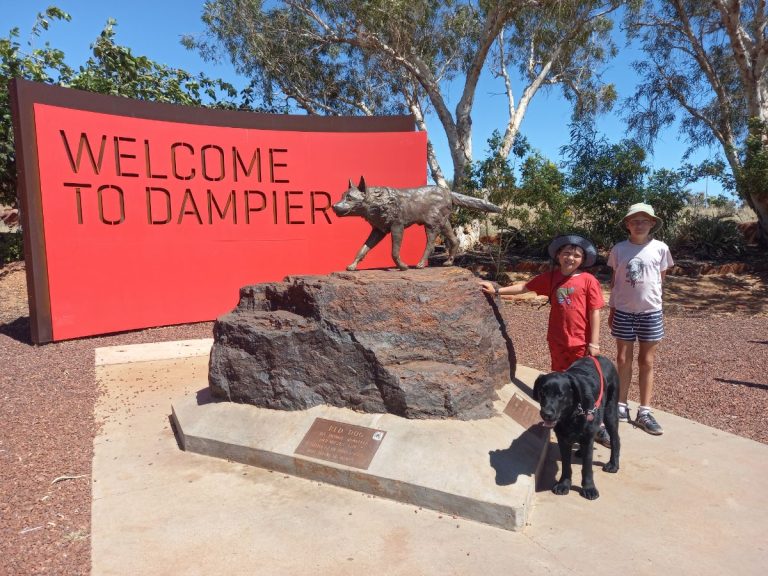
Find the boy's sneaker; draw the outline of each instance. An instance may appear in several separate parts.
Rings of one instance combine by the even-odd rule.
[[[623,406],[619,405],[618,410],[618,416],[619,422],[629,422],[630,418],[629,413],[629,407],[627,406]]]
[[[663,429],[655,419],[650,411],[645,411],[637,416],[634,422],[635,425],[652,435],[659,435],[663,434]]]
[[[607,448],[611,448],[611,440],[609,435],[605,427],[601,426],[596,434],[595,438],[595,442],[596,442]]]

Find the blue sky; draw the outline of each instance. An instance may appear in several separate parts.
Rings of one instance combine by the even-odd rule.
[[[72,15],[71,22],[57,22],[35,42],[39,47],[46,41],[65,52],[67,63],[74,66],[83,63],[90,54],[90,46],[110,17],[117,19],[116,42],[130,48],[135,55],[143,55],[168,66],[181,68],[194,73],[202,71],[211,77],[220,77],[237,85],[241,83],[230,65],[204,62],[196,53],[186,50],[179,42],[183,34],[203,34],[205,29],[201,19],[203,0],[132,0],[128,1],[104,0],[0,0],[0,12],[3,16],[0,35],[5,36],[12,27],[20,27],[22,43],[27,40],[37,13],[53,4]],[[537,94],[530,106],[522,125],[522,132],[533,146],[550,159],[558,161],[560,148],[568,142],[569,104],[562,99],[558,88],[550,92]],[[494,129],[501,129],[506,118],[506,101],[501,84],[484,79],[479,86],[473,115],[475,159],[484,157],[487,147],[486,142]],[[633,49],[622,47],[619,55],[602,74],[605,80],[616,84],[620,99],[632,95],[634,74],[629,64],[638,55]],[[654,168],[677,168],[687,146],[675,130],[669,130],[656,144],[654,154],[650,161]],[[452,171],[449,153],[438,122],[434,118],[429,122],[430,134],[445,174],[450,178]],[[624,123],[617,112],[600,117],[597,128],[613,143],[626,136]],[[691,191],[714,195],[722,192],[720,185],[711,179],[692,184]],[[717,157],[717,150],[701,150],[690,160],[695,161]]]

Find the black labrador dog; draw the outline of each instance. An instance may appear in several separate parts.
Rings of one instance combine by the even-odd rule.
[[[603,421],[611,440],[611,452],[609,461],[602,467],[605,472],[616,473],[619,469],[620,440],[618,433],[618,405],[619,383],[617,370],[608,358],[601,356],[580,358],[565,371],[540,375],[534,383],[533,398],[541,404],[540,414],[544,426],[554,428],[562,461],[561,477],[553,489],[554,494],[565,495],[570,491],[572,475],[571,460],[574,441],[579,443],[583,463],[582,470],[582,496],[593,501],[600,496],[594,483],[592,470],[594,437]]]

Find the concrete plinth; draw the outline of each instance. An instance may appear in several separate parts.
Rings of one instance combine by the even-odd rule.
[[[499,391],[495,417],[470,421],[442,420],[412,420],[388,414],[365,414],[346,409],[322,406],[302,411],[280,411],[233,403],[211,401],[206,390],[173,404],[173,418],[179,440],[185,450],[273,470],[431,509],[511,530],[518,530],[528,522],[536,483],[535,476],[545,456],[549,434],[521,418],[522,424],[503,411],[508,407],[530,402],[515,384],[511,383]],[[295,454],[295,450],[318,418],[387,432],[367,469],[340,464],[332,461]]]

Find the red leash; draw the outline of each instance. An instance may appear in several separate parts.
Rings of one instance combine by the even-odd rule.
[[[593,408],[587,411],[587,420],[591,422],[594,418],[594,413],[600,406],[602,400],[604,389],[604,379],[600,364],[596,357],[590,355],[590,357],[594,363],[598,372],[600,380],[600,390],[599,395],[597,399]]]

